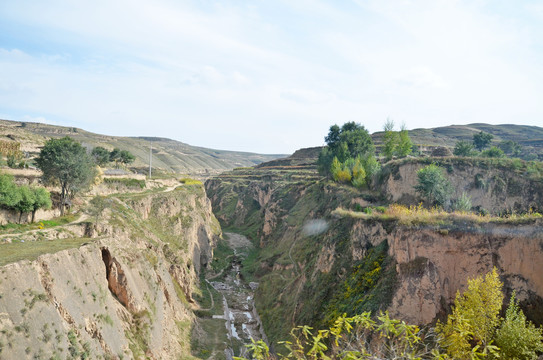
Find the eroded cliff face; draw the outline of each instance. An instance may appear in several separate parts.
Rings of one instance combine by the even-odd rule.
[[[396,261],[397,286],[389,309],[394,316],[416,324],[429,324],[445,312],[453,301],[457,291],[464,291],[467,287],[467,280],[497,268],[506,294],[516,290],[521,304],[531,318],[540,323],[542,319],[543,309],[537,307],[543,298],[543,279],[541,275],[543,260],[543,221],[539,220],[526,224],[513,225],[493,224],[453,224],[446,227],[435,227],[431,226],[414,228],[397,225],[390,232],[384,229],[383,223],[360,220],[354,225],[351,239],[353,254],[366,245],[368,240],[374,244],[385,240],[388,244],[388,253]]]
[[[388,310],[395,317],[417,324],[430,324],[449,310],[457,291],[465,289],[468,280],[497,267],[507,296],[516,289],[523,309],[530,319],[539,324],[543,323],[543,284],[541,274],[543,270],[543,220],[531,220],[527,222],[492,223],[452,221],[445,225],[438,223],[413,226],[406,226],[393,219],[365,219],[339,215],[333,211],[338,207],[353,208],[370,204],[378,199],[377,195],[359,193],[351,188],[313,179],[292,181],[292,175],[255,171],[250,176],[233,173],[207,182],[206,187],[215,212],[225,226],[233,227],[249,236],[258,247],[251,260],[244,263],[247,276],[253,276],[261,283],[256,293],[256,304],[269,338],[273,341],[286,339],[291,326],[303,324],[324,325],[337,313]],[[417,173],[415,167],[405,173]]]
[[[110,207],[92,231],[93,237],[80,247],[40,256],[36,261],[22,261],[0,267],[0,359],[42,358],[51,359],[79,358],[106,359],[134,358],[165,359],[190,358],[190,335],[194,318],[191,303],[200,268],[209,262],[216,237],[221,230],[211,212],[210,204],[201,186],[183,186],[172,191],[114,197]]]
[[[494,213],[509,211],[523,212],[540,209],[543,202],[543,183],[540,177],[533,177],[528,169],[519,166],[516,170],[514,160],[504,159],[505,165],[499,165],[499,159],[434,158],[430,161],[424,159],[400,160],[390,164],[386,167],[379,186],[380,190],[388,197],[390,201],[408,204],[416,204],[422,200],[414,188],[417,183],[417,171],[433,161],[442,167],[447,178],[453,186],[454,190],[451,195],[452,199],[457,199],[464,193],[471,197],[472,206]]]

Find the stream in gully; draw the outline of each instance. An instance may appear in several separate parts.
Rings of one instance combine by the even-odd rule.
[[[241,262],[246,253],[241,249],[246,250],[252,246],[251,242],[245,237],[239,234],[231,233],[226,233],[225,237],[234,251],[230,268],[226,270],[226,274],[217,279],[212,279],[207,282],[222,295],[222,302],[224,311],[222,315],[214,315],[214,319],[220,319],[224,320],[229,344],[225,351],[226,359],[232,359],[233,356],[242,356],[247,355],[246,344],[250,344],[252,338],[256,341],[261,340],[267,341],[262,325],[254,304],[254,292],[259,284],[252,282],[246,283],[241,275]]]

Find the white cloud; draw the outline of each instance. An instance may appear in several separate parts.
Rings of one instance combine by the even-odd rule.
[[[122,0],[114,2],[99,0],[88,6],[66,0],[54,0],[50,2],[5,2],[0,5],[0,32],[5,18],[33,35],[32,39],[18,43],[22,36],[14,37],[12,46],[0,50],[0,112],[23,114],[46,114],[47,120],[117,135],[151,135],[172,137],[195,145],[265,152],[290,152],[302,146],[320,145],[331,122],[360,121],[372,131],[379,131],[388,116],[407,123],[408,127],[428,127],[464,122],[525,122],[537,125],[543,114],[540,98],[543,91],[542,54],[538,48],[541,25],[505,11],[499,14],[488,10],[492,3],[436,0],[395,1],[391,0],[360,0],[357,4],[311,0],[274,2],[217,3]]]

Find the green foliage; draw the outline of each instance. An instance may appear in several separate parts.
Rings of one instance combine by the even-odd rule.
[[[503,151],[501,149],[494,146],[489,149],[483,151],[481,154],[483,157],[496,158],[501,158],[505,157],[505,155]]]
[[[97,165],[102,166],[106,165],[110,160],[110,152],[106,149],[102,147],[99,146],[92,149],[91,155]]]
[[[507,310],[505,318],[496,333],[495,340],[497,345],[500,349],[500,354],[502,358],[513,360],[530,360],[538,358],[536,352],[543,352],[543,329],[535,327],[531,322],[527,322],[526,317],[519,307],[515,292],[513,293]]]
[[[493,134],[485,133],[482,131],[478,133],[473,135],[473,143],[476,149],[480,151],[484,149],[489,146],[493,138]]]
[[[104,183],[111,184],[121,184],[127,187],[137,188],[144,189],[146,185],[146,181],[142,179],[128,178],[116,178],[113,177],[109,178],[105,178],[103,179]]]
[[[382,292],[376,291],[390,278],[390,274],[385,274],[390,263],[390,259],[387,255],[388,247],[385,241],[379,245],[373,248],[369,249],[365,258],[355,265],[346,278],[341,284],[327,305],[325,311],[324,323],[329,324],[342,314],[352,315],[367,311],[376,312],[387,306],[387,296],[386,291]]]
[[[23,185],[18,188],[20,196],[20,201],[15,204],[14,209],[20,212],[21,217],[23,213],[27,213],[33,211],[34,209],[35,198],[35,194],[29,186]],[[20,223],[20,218],[19,221]]]
[[[412,152],[413,144],[409,136],[408,131],[405,127],[405,125],[402,125],[402,127],[399,133],[399,141],[397,147],[396,152],[399,157],[405,157],[411,154]]]
[[[462,193],[461,197],[455,201],[453,209],[455,211],[463,212],[467,212],[471,211],[472,205],[471,201],[471,197],[466,194],[467,193]]]
[[[360,188],[366,185],[366,172],[361,161],[360,157],[357,157],[354,162],[352,169],[352,178],[351,180],[354,187]]]
[[[499,315],[503,303],[502,284],[495,268],[484,277],[480,276],[475,279],[468,280],[468,290],[462,295],[458,292],[456,296],[454,307],[445,324],[437,323],[436,330],[442,337],[442,344],[452,358],[461,360],[466,359],[478,359],[491,353],[496,355],[499,349],[491,343],[500,320]]]
[[[126,165],[133,163],[135,160],[135,156],[128,151],[126,150],[121,150],[120,155],[120,162]]]
[[[17,188],[16,184],[14,182],[13,176],[8,174],[0,174],[0,206],[8,209],[12,209],[18,204],[21,199],[21,195]]]
[[[364,168],[366,175],[366,182],[370,185],[372,184],[374,176],[378,174],[381,170],[381,166],[374,156],[370,156],[366,157],[363,163],[364,163]]]
[[[466,141],[457,141],[455,145],[453,152],[454,155],[457,156],[468,157],[473,156],[475,152],[473,144]]]
[[[354,159],[360,156],[363,158],[374,154],[375,149],[371,137],[366,129],[361,125],[353,122],[349,122],[344,124],[341,128],[337,125],[331,126],[328,134],[325,138],[327,145],[320,153],[318,163],[319,171],[324,174],[331,174],[331,166],[335,156],[339,162],[344,162],[350,158]]]
[[[416,191],[426,198],[427,201],[432,205],[444,206],[447,202],[452,191],[450,183],[443,173],[442,169],[434,164],[431,164],[417,171],[418,183],[415,187]]]
[[[382,151],[387,161],[391,160],[396,151],[398,143],[398,134],[394,130],[394,123],[391,119],[387,119],[384,125],[383,146]]]
[[[278,359],[320,359],[324,360],[339,359],[345,360],[366,359],[444,359],[435,346],[424,343],[421,330],[416,326],[389,317],[388,313],[380,313],[374,321],[370,312],[366,312],[348,318],[346,314],[339,316],[329,328],[315,331],[311,326],[298,326],[292,329],[290,333],[291,340],[281,342],[289,352],[285,355],[281,354],[276,356],[270,355],[269,349],[264,341],[253,341],[247,347],[251,354],[251,358],[259,360]],[[246,359],[241,357],[234,357],[234,359],[241,360]]]
[[[20,214],[19,222],[24,213],[32,212],[32,223],[34,220],[34,216],[36,211],[41,208],[51,208],[51,203],[50,194],[46,189],[39,187],[30,187],[26,185],[18,186],[15,184],[12,176],[7,174],[0,174],[0,206],[6,209],[18,211]]]
[[[342,170],[342,166],[337,157],[334,157],[332,162],[331,165],[330,170],[332,177],[335,181],[339,181],[339,174]]]
[[[96,175],[96,169],[93,161],[84,148],[77,142],[69,137],[57,139],[52,139],[46,142],[40,153],[39,157],[36,159],[36,163],[43,173],[43,179],[48,182],[59,181],[61,188],[61,205],[60,203],[61,214],[64,214],[64,206],[71,195],[86,189],[91,185]]]
[[[522,151],[522,147],[516,142],[511,140],[506,140],[508,141],[503,141],[498,144],[498,146],[507,156],[514,157],[518,157],[521,155]]]

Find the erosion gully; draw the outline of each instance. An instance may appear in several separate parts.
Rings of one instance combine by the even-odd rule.
[[[251,339],[267,341],[260,318],[254,305],[254,292],[258,286],[258,283],[252,282],[247,283],[241,275],[241,261],[246,255],[246,251],[252,247],[251,242],[243,235],[232,233],[226,233],[225,237],[234,252],[232,259],[230,268],[219,279],[207,280],[210,285],[222,295],[222,299],[224,312],[222,315],[214,315],[213,318],[225,320],[225,325],[229,342],[228,347],[225,351],[225,356],[229,360],[236,356],[248,356],[246,345],[251,343]]]

